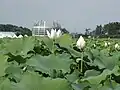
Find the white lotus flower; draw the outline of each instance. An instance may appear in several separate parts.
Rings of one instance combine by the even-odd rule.
[[[62,34],[60,30],[56,31],[56,29],[54,30],[55,29],[51,29],[51,34],[48,30],[46,31],[49,38],[54,39],[60,37]]]
[[[22,38],[24,36],[20,35],[19,34],[18,38]]]
[[[109,46],[108,45],[106,41],[105,43],[105,47]]]
[[[85,44],[85,41],[83,37],[81,35],[76,44],[76,46],[80,49],[84,48]]]
[[[47,34],[49,38],[54,39],[56,36],[56,30],[52,29],[51,30],[51,34],[47,29]]]
[[[115,47],[116,49],[120,48],[120,47],[116,42]]]
[[[62,34],[61,30],[59,29],[56,34],[57,38],[61,36]]]

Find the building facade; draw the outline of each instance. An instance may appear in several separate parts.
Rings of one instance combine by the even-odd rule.
[[[44,21],[40,21],[42,22],[39,22],[35,24],[34,25],[32,29],[32,36],[46,36],[47,35],[46,30],[50,30],[51,28],[47,26],[46,27],[46,22]]]

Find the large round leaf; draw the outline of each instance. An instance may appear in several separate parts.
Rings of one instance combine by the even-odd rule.
[[[20,83],[16,84],[15,86],[16,86],[15,90],[72,90],[68,82],[64,79],[58,79],[44,78],[35,73],[26,73],[23,77]]]
[[[14,90],[13,87],[13,86],[8,79],[5,79],[4,81],[0,83],[0,90]]]
[[[114,70],[112,69],[116,66],[114,65],[117,65],[120,57],[119,53],[116,52],[116,54],[115,52],[113,56],[109,56],[109,52],[105,51],[107,50],[102,50],[100,51],[96,49],[97,50],[91,50],[89,54],[88,53],[88,58],[92,61],[94,62],[92,64],[95,66],[97,66],[101,69],[105,68],[110,70]]]
[[[106,79],[107,76],[113,74],[114,74],[118,75],[119,71],[119,67],[117,66],[116,65],[112,71],[108,69],[106,69],[100,74],[96,76],[92,76],[90,75],[89,77],[81,79],[81,81],[87,81],[91,83],[92,84],[100,84],[101,81]]]
[[[14,79],[16,81],[14,82],[19,82],[21,80],[22,72],[22,71],[18,66],[14,65],[10,65],[7,69],[6,67],[5,73],[10,76],[7,77]]]
[[[36,70],[42,71],[44,73],[50,74],[50,71],[54,69],[59,70],[61,70],[65,73],[70,71],[70,64],[73,62],[71,61],[73,60],[69,59],[69,55],[65,54],[55,56],[54,54],[48,56],[44,56],[38,55],[34,56],[27,61],[27,64],[31,66],[34,66]]]
[[[54,43],[53,39],[51,39],[47,37],[44,37],[40,39],[46,44],[46,45],[51,51],[54,47],[53,48]]]
[[[29,37],[27,38],[16,39],[8,43],[6,43],[5,48],[6,46],[5,50],[13,54],[14,55],[26,55],[28,51],[33,50],[35,42],[34,44],[35,40],[33,39],[35,38]]]
[[[73,37],[68,34],[65,34],[60,37],[61,38],[56,39],[56,42],[60,44],[60,46],[68,48],[66,47],[68,47],[73,44],[74,40],[71,38]]]
[[[67,80],[72,83],[77,81],[79,78],[80,72],[76,70],[71,74],[66,75]]]

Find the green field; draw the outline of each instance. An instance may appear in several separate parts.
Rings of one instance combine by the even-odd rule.
[[[61,37],[55,40],[52,40],[47,37],[26,37],[18,39],[10,39],[8,38],[0,39],[0,90],[120,90],[120,48],[115,48],[115,44],[118,43],[120,46],[120,40],[118,39],[96,39],[89,38],[91,39],[85,39],[86,43],[85,47],[81,50],[76,47],[76,42],[77,40],[72,38],[70,35],[62,35]],[[110,45],[106,46],[105,47],[105,42],[110,42]]]

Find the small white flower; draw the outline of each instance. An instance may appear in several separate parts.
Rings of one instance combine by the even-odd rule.
[[[49,38],[54,39],[60,37],[62,35],[61,30],[56,31],[56,29],[54,30],[55,29],[51,29],[51,34],[48,30],[46,31]]]
[[[110,45],[110,42],[108,42],[108,45]]]
[[[109,46],[108,45],[106,41],[105,43],[105,47]]]
[[[115,45],[115,49],[118,49],[120,47],[117,43]]]
[[[76,44],[76,46],[80,49],[84,48],[85,44],[85,41],[83,37],[81,35]]]
[[[96,47],[96,44],[94,44],[93,47]]]
[[[91,36],[88,36],[88,38],[91,38]]]

